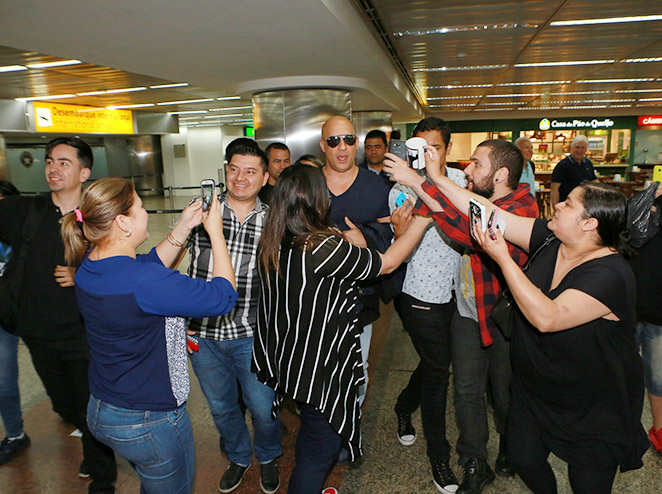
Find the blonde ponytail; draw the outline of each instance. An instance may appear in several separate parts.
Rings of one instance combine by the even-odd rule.
[[[86,188],[82,195],[78,212],[74,211],[64,216],[61,227],[61,235],[65,248],[65,260],[69,266],[78,266],[82,261],[88,249],[103,243],[110,233],[113,221],[117,215],[129,215],[134,202],[135,189],[131,181],[121,178],[104,178],[96,181]]]

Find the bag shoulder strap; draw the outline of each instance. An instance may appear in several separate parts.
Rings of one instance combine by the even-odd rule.
[[[539,246],[537,250],[529,257],[526,264],[525,265],[521,270],[525,272],[529,267],[531,263],[538,253],[544,249],[546,247],[556,238],[554,234],[550,234],[545,240],[543,244]]]

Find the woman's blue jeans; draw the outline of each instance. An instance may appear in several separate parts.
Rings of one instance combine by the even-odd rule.
[[[19,387],[18,386],[18,370],[17,355],[18,337],[9,333],[0,328],[0,412],[7,437],[19,437],[23,432],[23,422],[21,413]]]
[[[88,407],[87,422],[92,435],[100,441],[110,447],[118,454],[128,460],[141,478],[141,493],[148,494],[154,493],[185,494],[191,493],[194,475],[194,443],[191,423],[185,405],[171,411],[155,411],[135,410],[119,407],[90,396]]]

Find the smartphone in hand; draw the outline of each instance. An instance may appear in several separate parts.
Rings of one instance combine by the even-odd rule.
[[[482,232],[485,232],[487,226],[486,223],[487,219],[486,216],[486,210],[484,206],[480,203],[474,199],[470,199],[469,210],[470,227],[471,229],[476,221]],[[472,238],[475,238],[473,234],[473,228],[471,233]]]
[[[407,154],[405,144],[405,142],[401,140],[391,140],[389,147],[389,152],[397,156],[407,162]]]
[[[216,187],[214,179],[205,179],[201,181],[201,186],[202,208],[204,212],[208,211],[211,207],[212,202]]]

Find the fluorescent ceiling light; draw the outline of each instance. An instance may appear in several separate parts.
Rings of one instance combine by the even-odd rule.
[[[27,70],[27,67],[20,65],[10,65],[6,66],[0,66],[0,73],[10,72],[21,71]]]
[[[636,93],[657,92],[662,92],[662,88],[657,88],[655,89],[631,89],[615,90],[612,92],[619,93]]]
[[[461,96],[451,96],[429,97],[425,99],[429,101],[438,100],[459,99],[477,99],[483,97],[480,95],[463,95]]]
[[[607,105],[582,105],[578,106],[564,106],[563,109],[598,109],[607,108]]]
[[[594,100],[587,100],[588,103],[615,103],[630,102],[634,102],[637,100],[633,98],[634,99],[614,99]]]
[[[136,108],[151,107],[155,105],[152,103],[148,103],[146,104],[132,104],[126,105],[108,106],[106,107],[108,110]]]
[[[530,29],[536,29],[540,26],[538,24],[520,23],[499,23],[495,24],[468,25],[460,26],[454,26],[433,28],[433,29],[405,31],[392,33],[395,37],[413,36],[421,36],[439,34],[444,34],[460,32],[496,30],[529,28]]]
[[[640,16],[618,17],[606,18],[584,19],[560,21],[554,21],[550,23],[550,26],[563,26],[586,25],[620,23],[641,22],[662,20],[662,15],[648,15],[646,16]]]
[[[105,92],[108,94],[112,94],[129,92],[133,92],[142,91],[148,89],[145,87],[131,87],[129,88],[114,89],[108,90]]]
[[[493,87],[493,84],[476,84],[474,85],[455,85],[433,86],[428,86],[422,88],[424,89],[449,89],[472,88],[486,88]]]
[[[504,64],[495,64],[491,65],[480,65],[470,66],[440,67],[426,68],[416,69],[412,69],[412,72],[437,72],[454,71],[475,70],[479,70],[500,69],[508,67]]]
[[[662,57],[651,57],[649,58],[637,58],[625,59],[620,62],[624,63],[641,63],[658,62],[662,61]]]
[[[74,94],[61,94],[61,95],[39,96],[24,98],[16,98],[17,101],[35,101],[35,100],[39,101],[46,100],[59,99],[72,98],[77,96]]]
[[[95,91],[87,92],[77,93],[77,96],[94,96],[104,94],[106,94],[106,91],[101,90],[99,91]]]
[[[645,102],[658,101],[662,101],[662,98],[643,98],[638,100],[641,102]]]
[[[74,65],[81,64],[82,62],[78,60],[62,60],[60,61],[48,62],[31,64],[27,64],[27,67],[34,69],[39,69],[56,67]]]
[[[488,98],[514,97],[529,97],[540,96],[544,93],[515,93],[513,94],[493,94],[485,96]]]
[[[236,107],[216,108],[210,108],[209,111],[225,111],[236,110],[251,109],[254,107],[250,106],[238,106],[240,107]]]
[[[616,62],[613,59],[611,60],[595,60],[573,61],[544,62],[532,63],[524,63],[514,64],[514,67],[518,68],[529,67],[537,67],[560,66],[567,66],[588,65],[607,64]]]
[[[633,106],[631,105],[610,105],[610,108],[630,108]]]
[[[207,119],[211,119],[213,118],[217,119],[233,117],[241,116],[245,116],[247,114],[229,114],[225,115],[215,115],[203,117],[203,118]]]
[[[216,98],[217,101],[221,101],[232,100],[241,99],[241,97],[239,96],[229,96],[231,97],[226,97]]]
[[[168,112],[168,114],[173,115],[192,114],[203,114],[208,113],[207,110],[198,110],[196,111],[184,111]]]
[[[497,86],[525,86],[544,85],[567,84],[572,81],[564,80],[566,81],[540,81],[520,82],[502,83],[498,83]]]
[[[655,80],[655,78],[625,78],[621,79],[607,79],[585,80],[577,80],[576,83],[612,83],[635,82],[651,82]]]
[[[492,106],[507,106],[520,105],[524,105],[528,103],[526,102],[483,102],[479,104],[481,105]]]
[[[442,105],[429,105],[430,108],[434,108],[451,107],[473,107],[476,105],[474,104],[446,104]]]
[[[561,109],[559,107],[545,106],[527,106],[525,107],[518,107],[517,110],[557,110]]]
[[[547,94],[557,96],[574,95],[581,95],[602,94],[608,94],[611,92],[609,91],[570,91],[566,92],[551,92]]]
[[[207,98],[205,99],[182,100],[176,101],[162,102],[156,104],[160,106],[169,105],[179,105],[188,104],[201,103],[213,101],[213,98]]]
[[[167,84],[155,85],[149,86],[151,90],[152,89],[161,89],[179,87],[184,87],[188,86],[188,83],[183,82],[185,83],[175,83]]]
[[[517,109],[518,108],[480,108],[478,109],[473,110],[475,111],[513,111]]]

